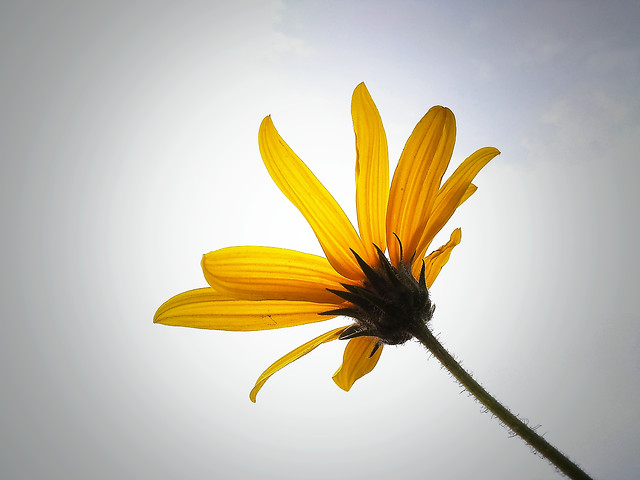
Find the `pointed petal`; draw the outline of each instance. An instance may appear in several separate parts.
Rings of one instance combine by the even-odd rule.
[[[353,93],[351,109],[356,140],[356,204],[360,234],[364,248],[369,254],[369,259],[375,261],[376,255],[372,244],[376,244],[382,251],[386,250],[386,224],[385,219],[389,193],[389,175],[387,139],[379,113],[364,83],[360,83]]]
[[[461,242],[461,229],[457,228],[452,233],[448,242],[437,250],[433,251],[429,256],[425,258],[425,275],[427,288],[430,288],[443,267],[449,259],[453,248]]]
[[[326,288],[340,288],[344,278],[336,272],[325,258],[292,250],[278,248],[249,246],[247,247],[230,247],[208,253],[203,256],[202,267],[207,282],[218,291],[237,299],[260,300],[292,300],[340,304],[344,301],[330,292]]]
[[[474,184],[470,184],[465,193],[461,199],[458,205],[459,206],[461,205],[476,192],[477,188]],[[412,272],[414,276],[418,273],[420,269],[419,270],[420,265],[417,262],[412,265]],[[425,248],[421,248],[421,251],[418,256],[424,255],[424,251],[428,246],[423,247]],[[435,251],[426,258],[429,258],[437,252]],[[442,246],[438,251],[444,248],[446,246]],[[449,259],[447,255],[445,262]],[[433,276],[432,283],[435,278],[435,276]],[[424,260],[427,261],[427,259]]]
[[[371,372],[377,363],[383,350],[382,345],[377,349],[373,355],[371,354],[379,340],[377,337],[358,337],[350,340],[345,349],[342,364],[336,372],[333,377],[334,382],[343,390],[348,391],[358,379]]]
[[[154,323],[177,326],[183,326],[196,328],[237,331],[249,331],[281,328],[323,321],[332,317],[318,315],[323,312],[335,308],[334,304],[315,303],[299,301],[267,300],[262,301],[242,300],[232,299],[210,288],[204,288],[185,292],[175,296],[167,301],[159,308],[154,317]]]
[[[261,374],[250,394],[251,401],[255,403],[257,394],[267,380],[275,373],[284,367],[315,349],[318,346],[324,343],[338,339],[345,327],[339,327],[316,338],[298,347],[275,362]]]
[[[263,120],[259,130],[259,147],[265,165],[275,183],[292,203],[299,209],[314,231],[329,261],[336,271],[348,278],[361,279],[362,274],[348,248],[352,248],[357,251],[362,252],[362,244],[358,235],[344,212],[325,188],[278,134],[269,116]]]
[[[416,251],[421,235],[427,224],[444,173],[450,160],[455,140],[456,127],[454,114],[447,108],[437,106],[430,109],[416,126],[406,144],[393,177],[390,192],[387,214],[387,235],[390,257],[394,266],[400,263],[398,242],[390,241],[394,232],[398,235],[404,248],[406,262]]]
[[[477,186],[473,184],[470,184],[462,198],[459,203],[458,207],[461,205],[477,191]]]
[[[454,172],[447,180],[438,193],[429,220],[420,240],[418,250],[419,254],[423,255],[436,234],[440,231],[453,214],[457,208],[464,200],[471,187],[473,180],[479,171],[492,159],[500,153],[498,150],[492,147],[485,147],[480,149],[466,159]]]

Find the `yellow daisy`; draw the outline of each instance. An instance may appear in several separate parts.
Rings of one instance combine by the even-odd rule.
[[[259,130],[259,147],[265,165],[274,181],[289,200],[299,209],[314,231],[326,257],[271,247],[230,247],[205,254],[202,260],[204,275],[210,287],[187,291],[168,300],[156,312],[154,323],[222,330],[244,331],[282,328],[321,321],[338,316],[350,317],[353,321],[309,341],[276,361],[258,379],[250,394],[252,402],[268,378],[283,367],[324,343],[338,339],[348,339],[341,366],[332,378],[339,387],[348,391],[357,379],[372,371],[381,355],[384,344],[400,344],[408,340],[431,319],[434,308],[429,297],[429,289],[461,238],[460,228],[453,231],[448,242],[425,257],[433,238],[443,227],[457,208],[475,192],[474,177],[499,151],[492,147],[481,148],[470,156],[442,183],[454,146],[456,129],[454,115],[449,109],[439,106],[431,108],[415,127],[404,148],[390,186],[387,141],[379,113],[365,85],[361,83],[354,90],[351,107],[356,140],[356,203],[359,234],[335,200],[307,167],[278,134],[269,116],[264,119]]]

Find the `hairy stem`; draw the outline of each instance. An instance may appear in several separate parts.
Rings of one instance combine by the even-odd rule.
[[[509,428],[537,451],[568,477],[575,480],[593,480],[583,470],[513,414],[492,396],[463,368],[435,337],[425,324],[415,328],[414,335],[471,394]]]

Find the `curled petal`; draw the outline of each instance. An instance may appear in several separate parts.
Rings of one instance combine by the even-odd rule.
[[[452,112],[446,108],[437,106],[430,109],[416,126],[406,144],[393,177],[389,197],[389,203],[387,213],[387,237],[390,257],[394,265],[398,265],[400,261],[399,244],[391,240],[393,233],[397,234],[404,248],[404,257],[407,261],[417,250],[420,237],[426,226],[444,173],[449,163],[453,149],[456,131],[455,118]]]
[[[356,142],[356,204],[360,234],[364,248],[368,251],[368,261],[375,263],[377,256],[372,244],[377,245],[383,252],[386,248],[386,226],[385,222],[389,191],[388,149],[386,136],[379,113],[364,83],[360,83],[353,93],[351,109]]]
[[[477,191],[477,186],[470,184],[465,193],[461,199],[458,205],[459,206],[461,205]],[[413,274],[417,277],[419,273],[420,267],[420,262],[414,262],[412,269]],[[432,252],[425,260],[426,262],[435,255],[448,245],[452,242],[447,243],[447,244],[436,251]],[[446,258],[442,264],[442,266],[447,262],[450,254],[450,249],[449,252],[446,256]],[[460,237],[455,244],[451,248],[451,249],[460,242],[461,235],[460,231]],[[451,238],[454,239],[453,235],[461,229],[456,229],[452,234]],[[420,252],[421,257],[425,252]],[[435,276],[434,276],[431,281],[435,280]],[[427,285],[430,287],[430,283]],[[437,273],[435,274],[437,277]],[[439,268],[438,271],[439,274]]]
[[[320,182],[284,141],[277,132],[269,115],[263,121],[259,130],[259,145],[261,154],[266,167],[273,180],[285,195],[301,212],[312,228],[329,261],[336,271],[348,278],[361,279],[362,275],[349,248],[362,252],[362,244],[358,235],[343,210]]]
[[[440,231],[453,214],[459,205],[476,190],[470,191],[473,180],[479,171],[492,159],[500,153],[495,147],[485,147],[480,149],[466,159],[447,180],[438,193],[426,227],[421,237],[417,250],[419,254],[423,255],[436,234]]]
[[[458,207],[461,205],[477,191],[477,186],[471,183],[465,192],[458,205]]]
[[[424,259],[425,263],[425,275],[427,288],[430,288],[440,272],[442,268],[449,260],[453,248],[461,242],[461,229],[457,228],[452,233],[449,241],[438,249],[432,252],[429,256]]]
[[[383,344],[378,344],[379,339],[375,337],[358,337],[350,340],[345,349],[342,364],[333,376],[334,382],[343,390],[348,391],[358,379],[372,371],[379,359],[383,348]]]
[[[338,289],[345,278],[338,274],[324,257],[279,248],[251,246],[247,247],[230,247],[208,253],[203,256],[202,267],[207,282],[218,291],[237,299],[262,300],[293,300],[320,303],[342,303],[341,299],[328,291],[327,288]]]
[[[275,362],[262,373],[250,393],[250,400],[255,403],[257,394],[267,380],[275,373],[284,367],[303,356],[315,349],[318,346],[324,343],[338,339],[345,327],[340,327],[324,334],[298,347]]]
[[[203,288],[189,291],[176,295],[160,306],[154,317],[154,322],[167,325],[219,330],[240,331],[249,331],[273,329],[301,325],[326,320],[332,316],[322,316],[318,314],[336,308],[334,304],[315,303],[300,301],[266,300],[260,301],[232,299],[228,296],[215,291],[211,288]]]

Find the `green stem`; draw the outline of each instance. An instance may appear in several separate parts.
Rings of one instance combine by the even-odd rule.
[[[413,334],[469,392],[510,429],[518,435],[568,477],[575,480],[593,480],[583,470],[513,414],[492,396],[466,371],[461,366],[434,336],[426,325],[421,325],[416,328]]]

